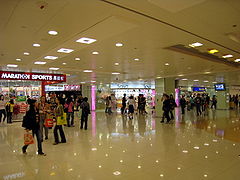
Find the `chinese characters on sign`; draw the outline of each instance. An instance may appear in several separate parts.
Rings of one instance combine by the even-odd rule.
[[[66,75],[60,74],[49,74],[37,73],[19,72],[1,71],[0,72],[0,79],[11,80],[24,80],[41,81],[51,81],[66,82]]]

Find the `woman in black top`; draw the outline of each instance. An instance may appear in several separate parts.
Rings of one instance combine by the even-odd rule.
[[[28,102],[30,106],[29,109],[24,117],[22,125],[22,127],[24,127],[27,132],[31,130],[32,130],[33,137],[35,134],[37,138],[38,148],[38,155],[45,155],[43,156],[47,155],[43,153],[42,150],[41,132],[40,131],[39,120],[36,111],[36,104],[35,106],[36,100],[29,100]],[[24,145],[22,148],[22,151],[25,155],[28,145]]]

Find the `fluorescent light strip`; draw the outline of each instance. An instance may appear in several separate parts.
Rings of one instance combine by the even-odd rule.
[[[8,64],[7,67],[15,67],[15,68],[19,66],[15,64]]]
[[[57,56],[45,56],[44,59],[47,59],[54,60],[58,58]]]
[[[52,31],[48,31],[48,34],[53,35],[57,35],[59,33],[56,31],[50,30]]]
[[[59,70],[59,68],[52,67],[50,68],[48,69],[50,70]]]
[[[37,61],[33,63],[35,64],[42,65],[46,64],[46,62],[41,61]]]
[[[85,70],[82,72],[94,72],[91,70]]]
[[[203,45],[202,43],[196,42],[195,43],[189,44],[189,46],[194,48],[195,47],[199,47]]]
[[[116,75],[121,74],[118,72],[114,72],[111,74]]]
[[[228,55],[224,55],[221,57],[226,58],[230,58],[234,56],[230,54],[226,54]]]

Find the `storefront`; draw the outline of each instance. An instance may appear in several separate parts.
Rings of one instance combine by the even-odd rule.
[[[16,119],[22,119],[23,114],[25,114],[27,108],[26,101],[28,96],[32,98],[37,99],[42,95],[45,94],[45,85],[50,84],[64,82],[66,82],[66,75],[60,74],[54,74],[36,73],[22,72],[0,71],[0,94],[7,96],[14,99],[15,106],[14,107],[14,114],[13,118]]]

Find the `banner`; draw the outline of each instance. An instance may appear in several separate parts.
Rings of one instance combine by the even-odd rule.
[[[22,80],[39,81],[53,81],[62,82],[66,82],[66,75],[60,74],[53,74],[37,73],[19,72],[1,71],[0,72],[0,79],[5,80]]]

